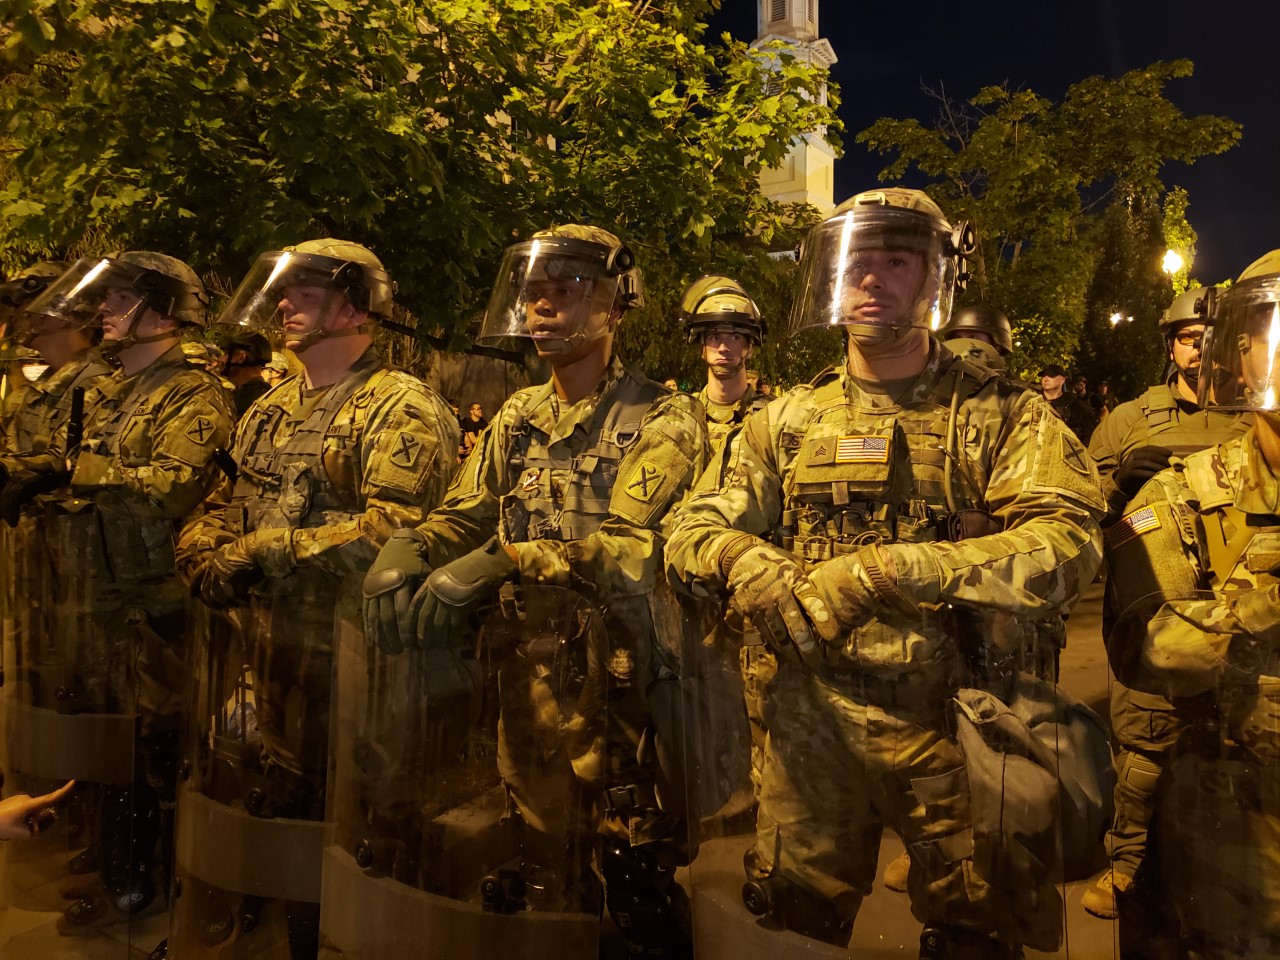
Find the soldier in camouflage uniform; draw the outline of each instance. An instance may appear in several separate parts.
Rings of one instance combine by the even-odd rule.
[[[1013,351],[1012,329],[1008,318],[1001,310],[988,304],[976,304],[958,309],[938,332],[938,337],[952,352],[977,364],[1001,373],[1005,371],[1009,354]]]
[[[172,917],[173,952],[185,958],[232,936],[232,911],[257,919],[262,896],[284,900],[289,957],[314,957],[317,950],[320,832],[305,822],[324,818],[335,635],[359,627],[359,580],[393,530],[420,522],[451,481],[458,438],[457,421],[439,396],[411,375],[391,369],[373,345],[374,325],[391,321],[394,287],[379,258],[360,244],[324,238],[260,255],[219,318],[220,325],[279,334],[303,364],[303,374],[286,379],[255,402],[236,429],[231,455],[235,469],[205,502],[205,513],[183,530],[178,549],[179,571],[195,595],[214,611],[232,609],[240,630],[227,646],[206,640],[205,662],[195,664],[197,683],[226,683],[223,695],[200,700],[199,742],[229,737],[228,720],[248,741],[246,715],[223,717],[226,702],[239,696],[242,660],[252,668],[252,702],[261,749],[236,784],[217,781],[216,758],[196,748],[192,786],[182,793],[179,809],[179,872],[192,878]],[[272,890],[264,878],[280,875],[275,862],[283,849],[297,868]],[[235,956],[264,955],[260,936],[231,947]]]
[[[1038,396],[949,353],[927,331],[946,317],[971,234],[963,223],[953,229],[933,202],[917,190],[869,190],[845,202],[806,241],[792,329],[848,327],[848,367],[825,373],[747,420],[735,441],[719,488],[710,475],[679,510],[667,548],[669,571],[694,596],[731,596],[779,655],[755,844],[748,856],[748,906],[783,926],[832,943],[847,944],[860,903],[872,888],[882,825],[898,831],[912,856],[909,886],[914,914],[925,923],[921,957],[1015,957],[1023,944],[1056,950],[1061,934],[1061,902],[1043,865],[1029,872],[970,829],[981,812],[971,798],[964,757],[948,733],[949,703],[958,687],[1008,682],[1001,656],[963,628],[962,612],[992,608],[1035,618],[1067,608],[1099,566],[1101,502],[1095,472],[1082,446]],[[1032,832],[1047,832],[1052,850],[1052,797],[1040,809],[1006,811]]]
[[[1241,436],[1173,461],[1130,500],[1125,517],[1106,532],[1113,569],[1125,572],[1108,580],[1109,605],[1118,615],[1109,640],[1109,656],[1118,679],[1171,705],[1175,740],[1162,753],[1160,785],[1150,802],[1155,809],[1141,880],[1172,905],[1184,955],[1206,958],[1265,958],[1280,952],[1280,873],[1275,856],[1280,829],[1280,744],[1276,692],[1280,687],[1276,651],[1280,646],[1280,407],[1276,406],[1280,361],[1280,249],[1252,263],[1221,299],[1206,339],[1198,396],[1202,410],[1219,415],[1253,412],[1254,425]]]
[[[707,384],[695,395],[706,411],[712,465],[718,470],[727,440],[748,415],[766,407],[770,399],[759,394],[748,378],[747,361],[762,344],[766,329],[758,308],[738,282],[723,276],[704,276],[689,287],[682,301],[680,322],[692,344],[696,344],[707,367]],[[757,794],[765,740],[765,691],[776,670],[776,660],[763,644],[759,636],[736,611],[729,610],[718,639],[738,648],[747,714],[751,726],[752,786]]]
[[[1252,423],[1252,414],[1220,409],[1202,409],[1197,400],[1202,346],[1217,290],[1195,287],[1178,296],[1161,317],[1160,324],[1170,359],[1176,368],[1167,382],[1151,387],[1136,399],[1120,405],[1103,420],[1091,439],[1089,449],[1096,462],[1109,506],[1104,528],[1116,522],[1144,483],[1169,464],[1172,456],[1182,457],[1242,435]],[[1142,862],[1156,789],[1166,754],[1178,738],[1179,726],[1172,704],[1157,694],[1132,690],[1117,681],[1110,689],[1111,726],[1119,746],[1114,822],[1107,841],[1112,866],[1082,898],[1084,909],[1101,918],[1115,918],[1118,913],[1115,891],[1130,888]],[[1108,605],[1104,613],[1104,637],[1122,611]],[[1109,562],[1109,569],[1124,570]]]
[[[27,308],[29,313],[74,324],[96,315],[104,330],[101,351],[120,365],[114,373],[96,380],[85,393],[83,425],[64,422],[44,449],[6,458],[6,491],[16,485],[27,491],[65,484],[60,493],[46,497],[44,524],[54,571],[57,642],[61,650],[56,712],[38,751],[44,764],[84,783],[101,783],[97,850],[87,851],[84,866],[97,865],[101,889],[69,906],[58,927],[66,934],[81,934],[149,907],[157,894],[153,867],[167,865],[178,729],[182,719],[185,592],[174,575],[173,541],[181,523],[212,487],[219,472],[212,455],[229,437],[232,412],[214,378],[187,365],[178,340],[184,327],[201,327],[207,300],[201,282],[186,264],[159,253],[132,252],[78,261]]]
[[[69,320],[20,312],[70,265],[63,262],[45,262],[31,266],[0,287],[0,302],[8,311],[15,346],[36,350],[48,366],[36,381],[18,383],[5,398],[0,415],[0,456],[41,453],[69,418],[74,397],[96,378],[109,373],[109,369],[92,348],[94,315]],[[37,507],[30,502],[40,491],[15,484],[0,484],[0,516],[7,524],[0,531],[3,547],[0,564],[4,566],[4,641],[18,659],[9,662],[10,676],[20,687],[31,679],[24,675],[44,659],[39,647],[53,636],[49,621],[46,542],[37,529]],[[16,671],[22,671],[25,679],[18,681]],[[5,463],[0,458],[0,477]]]
[[[706,464],[706,430],[700,405],[628,368],[612,353],[613,336],[625,311],[642,303],[641,277],[631,252],[612,234],[595,227],[567,225],[536,233],[530,241],[508,247],[481,331],[484,339],[528,338],[553,369],[551,382],[514,393],[490,422],[441,506],[418,528],[392,540],[367,581],[367,629],[392,650],[403,644],[460,649],[460,617],[513,577],[520,591],[543,586],[573,589],[604,612],[608,648],[589,652],[598,689],[582,692],[576,719],[558,727],[555,683],[524,655],[508,656],[498,666],[501,701],[498,759],[521,848],[521,873],[540,895],[533,909],[591,910],[589,867],[574,853],[606,837],[600,862],[607,904],[632,947],[646,956],[688,956],[687,903],[671,872],[684,857],[684,826],[671,811],[680,789],[665,789],[666,807],[655,793],[679,774],[653,756],[669,754],[672,731],[654,718],[669,717],[674,674],[664,659],[651,596],[659,576],[664,518]],[[586,750],[575,753],[569,730],[586,728]],[[410,608],[405,598],[426,577]]]

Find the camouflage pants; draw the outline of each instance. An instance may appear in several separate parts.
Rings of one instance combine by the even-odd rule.
[[[916,701],[912,707],[872,703],[857,691],[856,673],[845,679],[826,679],[793,664],[781,664],[771,691],[773,700],[757,826],[756,856],[765,869],[832,903],[839,914],[852,922],[875,879],[881,830],[886,826],[899,833],[912,856],[908,883],[913,913],[923,923],[967,928],[1014,944],[1028,938],[1005,899],[972,870],[974,844],[967,774],[959,748],[945,732],[946,697],[937,697],[933,708]],[[1044,877],[1015,878],[1023,890],[1044,886],[1053,894],[1051,879]]]
[[[758,634],[750,630],[741,649],[740,660],[747,717],[749,722],[751,741],[751,778],[753,790],[758,799],[761,786],[768,726],[768,686],[777,671],[777,658],[760,640]]]
[[[1116,759],[1117,783],[1114,793],[1115,812],[1112,827],[1107,836],[1107,848],[1115,869],[1131,877],[1135,875],[1145,855],[1156,798],[1156,791],[1165,763],[1165,756],[1177,740],[1184,726],[1169,702],[1155,695],[1132,690],[1113,680],[1111,690],[1110,707],[1112,730],[1121,750]]]
[[[579,669],[568,671],[522,651],[505,657],[499,667],[498,765],[511,805],[528,828],[576,847],[602,833],[625,837],[633,846],[671,838],[674,825],[657,810],[653,794],[654,770],[638,755],[651,719],[644,691],[648,668],[646,651],[621,631],[611,630],[607,639],[602,631],[581,635],[586,660]]]
[[[1270,958],[1280,955],[1280,766],[1246,757],[1238,750],[1233,758],[1185,753],[1171,757],[1159,812],[1159,849],[1166,892],[1178,913],[1186,940],[1199,957],[1212,958]]]

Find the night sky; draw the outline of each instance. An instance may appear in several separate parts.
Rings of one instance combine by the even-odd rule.
[[[1158,60],[1192,59],[1196,74],[1167,84],[1165,94],[1188,115],[1208,113],[1228,116],[1243,125],[1242,141],[1226,153],[1203,158],[1193,165],[1172,164],[1162,172],[1164,184],[1185,186],[1191,196],[1188,218],[1199,236],[1193,276],[1205,283],[1234,277],[1251,261],[1280,243],[1280,0],[1208,3],[1185,0],[1082,0],[1073,4],[1051,0],[992,0],[970,4],[921,1],[899,4],[866,4],[857,0],[820,0],[819,25],[839,59],[831,74],[842,90],[845,155],[835,167],[835,201],[876,185],[876,175],[886,159],[854,142],[854,136],[882,116],[915,117],[927,124],[936,116],[936,106],[920,89],[941,86],[955,99],[968,99],[983,86],[1005,82],[1059,102],[1069,85],[1091,74],[1115,76]],[[711,29],[748,40],[755,38],[757,0],[726,0]]]

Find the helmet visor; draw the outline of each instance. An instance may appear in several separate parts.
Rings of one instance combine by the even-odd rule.
[[[506,249],[486,311],[478,339],[482,342],[505,342],[517,345],[523,339],[533,341],[541,353],[566,352],[579,343],[606,335],[610,328],[610,316],[622,310],[619,276],[610,269],[609,250],[601,245],[571,238],[545,237],[514,245]]]
[[[19,326],[29,337],[57,323],[85,327],[100,325],[104,316],[124,317],[141,305],[149,290],[138,286],[139,277],[148,272],[135,265],[102,257],[98,258],[81,258],[24,308]]]
[[[951,229],[944,221],[913,211],[879,205],[855,208],[815,226],[806,240],[800,263],[801,283],[789,320],[788,333],[843,326],[874,332],[920,327],[936,330],[949,318],[956,280],[956,258],[949,245]]]
[[[335,271],[341,268],[342,262],[329,257],[288,251],[270,251],[259,255],[220,313],[217,322],[220,336],[228,339],[263,334],[272,343],[278,342],[289,325],[284,312],[287,304],[290,313],[316,318],[321,327],[336,304],[348,299],[346,292],[336,284]]]
[[[1236,411],[1280,411],[1280,276],[1273,275],[1243,282],[1232,287],[1223,295],[1213,323],[1205,329],[1198,394],[1201,406]]]

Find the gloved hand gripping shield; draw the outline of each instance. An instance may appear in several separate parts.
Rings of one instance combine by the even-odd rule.
[[[579,344],[608,334],[623,311],[643,304],[643,283],[630,248],[566,236],[546,235],[506,248],[478,337],[479,341],[521,344],[530,340],[544,353],[560,353],[572,351]]]
[[[600,814],[601,746],[609,709],[607,640],[601,613],[567,589],[506,584],[497,603],[446,638],[426,632],[408,649],[387,654],[375,643],[352,642],[339,650],[339,697],[332,744],[333,785],[328,799],[333,841],[325,850],[321,923],[323,956],[383,959],[443,954],[464,958],[596,957],[601,896],[593,865],[598,859],[599,835],[591,825]]]
[[[842,205],[834,216],[812,228],[801,250],[799,292],[790,315],[787,333],[844,326],[853,334],[872,337],[899,336],[914,327],[937,330],[948,320],[955,292],[967,279],[964,257],[974,249],[973,229],[964,221],[953,227],[923,194],[910,207],[899,205],[898,194],[918,194],[900,190],[861,194]]]

